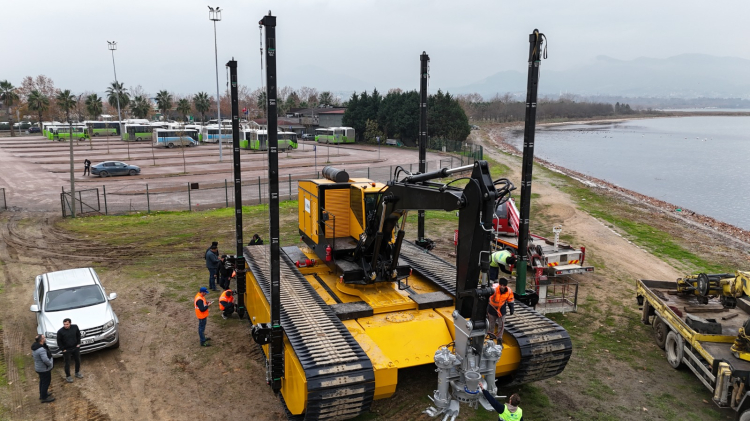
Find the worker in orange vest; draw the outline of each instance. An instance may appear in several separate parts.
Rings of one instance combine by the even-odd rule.
[[[490,297],[487,312],[487,316],[489,323],[488,333],[494,333],[499,343],[501,343],[504,330],[504,318],[509,308],[510,314],[514,315],[514,295],[508,284],[507,278],[500,278],[497,286],[495,286],[495,292]],[[499,332],[495,333],[496,329]]]
[[[222,318],[226,320],[232,315],[235,309],[234,300],[234,295],[232,290],[226,289],[221,295],[219,299],[219,307],[222,312]]]
[[[213,303],[206,300],[205,296],[210,291],[205,287],[201,287],[198,294],[197,293],[194,299],[195,312],[199,322],[198,330],[201,346],[206,347],[211,345],[207,342],[212,338],[207,338],[204,334],[208,316],[209,314],[209,306]]]

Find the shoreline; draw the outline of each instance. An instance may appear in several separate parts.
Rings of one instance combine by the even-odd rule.
[[[746,248],[750,252],[750,231],[702,214],[697,213],[687,208],[675,205],[619,186],[608,181],[587,175],[552,163],[536,156],[533,161],[551,171],[566,175],[587,186],[616,194],[624,198],[638,202],[690,225],[712,232],[734,242],[739,246]],[[506,141],[506,132],[523,127],[516,124],[514,127],[504,127],[497,131],[488,133],[490,139],[500,151],[522,158],[522,152]],[[581,124],[575,122],[559,123],[560,124]]]

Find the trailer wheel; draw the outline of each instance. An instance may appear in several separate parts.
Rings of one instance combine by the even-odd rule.
[[[653,325],[655,342],[660,349],[665,349],[665,347],[667,336],[670,331],[667,325],[660,317],[656,316],[654,319]]]
[[[681,336],[679,336],[676,332],[671,331],[667,334],[665,346],[666,354],[668,362],[673,368],[677,369],[681,366],[684,352],[683,350],[684,342]]]
[[[738,420],[741,421],[750,421],[750,410],[746,410],[739,416]]]

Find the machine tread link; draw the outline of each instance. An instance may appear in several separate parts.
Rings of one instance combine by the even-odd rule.
[[[345,326],[305,279],[286,254],[281,253],[281,322],[286,336],[303,368],[307,382],[307,404],[304,416],[295,416],[287,411],[287,415],[290,419],[307,421],[348,419],[369,411],[375,388],[373,367],[369,358]],[[270,303],[270,250],[268,246],[244,247],[244,255],[249,269]]]
[[[515,314],[506,316],[505,329],[518,343],[521,353],[519,366],[510,379],[499,379],[498,383],[509,386],[535,382],[558,375],[563,371],[572,353],[572,342],[568,333],[565,329],[522,303],[515,302]],[[405,240],[402,245],[400,258],[416,272],[429,279],[450,295],[455,297],[456,285],[456,267],[435,255]]]

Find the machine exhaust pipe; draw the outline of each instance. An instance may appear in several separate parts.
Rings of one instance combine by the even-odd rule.
[[[327,179],[334,182],[340,183],[349,181],[349,175],[346,171],[335,168],[331,166],[325,166],[322,171],[322,175]]]

